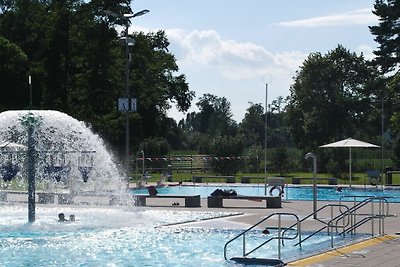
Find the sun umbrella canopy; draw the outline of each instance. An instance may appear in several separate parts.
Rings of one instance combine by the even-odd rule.
[[[352,171],[351,164],[352,160],[351,149],[353,147],[375,148],[378,148],[379,146],[369,143],[350,138],[328,144],[320,146],[320,147],[327,148],[347,147],[349,148],[349,176],[350,186],[351,188],[352,175]]]
[[[328,147],[371,147],[378,148],[379,146],[369,143],[365,142],[350,138],[346,139],[332,143],[320,146],[325,148]]]

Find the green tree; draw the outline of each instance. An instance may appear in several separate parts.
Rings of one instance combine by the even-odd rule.
[[[244,136],[244,142],[247,147],[255,147],[262,148],[264,143],[265,124],[264,120],[265,114],[263,106],[259,104],[250,103],[250,107],[248,108],[242,121],[239,125],[239,133]]]
[[[296,144],[303,149],[314,149],[324,143],[347,137],[359,138],[363,135],[367,136],[372,133],[364,131],[368,122],[368,115],[372,106],[372,102],[375,97],[373,85],[377,76],[373,68],[369,66],[367,62],[362,55],[358,56],[339,45],[337,48],[324,55],[317,53],[310,54],[296,74],[295,82],[291,87],[287,112],[290,130]]]
[[[119,97],[125,96],[125,66],[126,60],[124,47],[120,45],[120,39],[126,33],[117,31],[119,25],[125,26],[125,21],[105,14],[104,10],[111,10],[120,14],[132,13],[129,0],[112,1],[108,0],[83,1],[79,0],[44,1],[11,0],[0,2],[0,34],[20,48],[27,55],[26,70],[17,69],[17,61],[14,67],[14,73],[23,74],[26,79],[13,80],[7,87],[17,89],[17,98],[1,109],[22,107],[14,103],[27,103],[26,88],[21,89],[21,81],[25,80],[26,84],[28,74],[32,75],[34,105],[40,109],[54,109],[62,111],[91,125],[94,131],[102,135],[117,150],[123,151],[125,136],[125,115],[116,110],[116,102]],[[184,75],[177,75],[179,70],[175,58],[168,50],[169,43],[164,31],[153,33],[135,33],[129,37],[136,39],[136,45],[130,48],[132,56],[129,67],[131,96],[138,99],[138,113],[129,114],[133,127],[130,138],[136,149],[144,138],[162,137],[175,142],[173,146],[178,146],[176,139],[180,134],[179,129],[166,115],[171,103],[176,105],[178,110],[186,111],[190,106],[194,93],[190,91]]]
[[[218,97],[211,94],[204,94],[199,100],[196,104],[199,108],[200,112],[196,114],[194,126],[197,126],[196,131],[212,136],[219,135],[226,135],[231,136],[235,135],[237,127],[236,123],[232,118],[232,114],[230,108],[230,102],[224,97]]]
[[[387,77],[386,86],[387,87],[381,86],[382,94],[382,99],[384,100],[386,117],[390,119],[390,130],[393,136],[395,136],[394,145],[389,145],[393,149],[396,156],[394,160],[398,166],[400,163],[400,105],[399,107],[400,99],[400,74],[399,70],[400,64],[400,40],[399,36],[400,30],[400,0],[375,0],[373,13],[380,18],[378,25],[372,26],[369,27],[371,32],[375,37],[375,41],[379,44],[378,49],[374,51],[375,57],[373,63],[380,68],[381,72]]]
[[[397,70],[400,65],[400,41],[399,37],[400,29],[400,0],[375,0],[373,13],[379,17],[379,25],[369,27],[372,34],[375,35],[375,41],[379,43],[379,48],[373,52],[376,56],[374,61],[381,69],[383,73],[387,73],[393,70]]]
[[[231,175],[235,174],[239,171],[240,167],[240,161],[235,158],[243,155],[244,146],[243,143],[243,139],[239,136],[234,137],[228,136],[221,136],[219,135],[210,140],[207,141],[208,148],[207,150],[208,154],[212,155],[214,159],[212,160],[211,164],[214,172],[226,175]]]
[[[4,38],[0,36],[0,79],[2,88],[1,92],[2,96],[0,99],[0,110],[5,110],[15,108],[24,108],[28,106],[29,96],[29,92],[27,86],[28,78],[26,74],[27,72],[27,63],[28,59],[26,54],[16,45]]]

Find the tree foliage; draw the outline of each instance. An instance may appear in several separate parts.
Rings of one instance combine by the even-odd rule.
[[[399,70],[400,64],[400,0],[375,0],[373,13],[380,18],[378,25],[371,26],[369,27],[371,32],[375,37],[375,41],[379,44],[378,49],[373,52],[376,56],[373,62],[376,66],[380,68],[381,72],[387,76],[386,85],[381,87],[382,93],[382,98],[385,104],[385,111],[390,121],[390,128],[391,132],[395,137],[395,141],[393,146],[397,164],[400,162],[400,105],[399,107],[400,99],[400,74]]]
[[[290,89],[291,93],[287,109],[291,132],[297,146],[301,148],[314,148],[323,143],[346,137],[355,137],[361,134],[358,130],[364,129],[371,107],[374,96],[373,83],[376,77],[373,69],[367,64],[362,55],[358,56],[339,45],[337,48],[324,55],[317,53],[310,54],[298,71],[294,83]]]
[[[375,35],[375,40],[379,45],[378,49],[373,53],[376,55],[375,62],[381,69],[384,74],[394,70],[398,70],[400,66],[400,0],[375,0],[373,13],[379,17],[379,25],[369,27],[372,34]]]
[[[1,92],[3,101],[0,102],[0,109],[3,110],[15,108],[24,108],[28,102],[28,89],[26,85],[27,80],[26,80],[21,77],[26,77],[28,59],[26,54],[15,44],[0,36],[0,79],[2,86]],[[14,86],[5,86],[10,84]],[[4,96],[7,96],[7,102],[6,100]]]
[[[111,144],[122,152],[124,146],[125,124],[125,114],[115,110],[118,97],[126,97],[125,74],[126,58],[124,46],[120,44],[120,38],[127,34],[116,30],[118,25],[125,26],[125,19],[115,18],[106,14],[104,10],[110,10],[119,14],[132,13],[129,0],[110,1],[106,0],[84,1],[80,0],[44,1],[11,0],[0,2],[0,27],[1,45],[10,47],[11,43],[14,51],[2,49],[2,53],[7,53],[8,59],[14,59],[11,72],[16,75],[9,76],[9,83],[3,83],[2,90],[15,92],[13,102],[5,98],[0,99],[1,110],[22,108],[28,105],[27,89],[22,86],[28,75],[32,76],[34,107],[40,109],[53,109],[65,112],[76,118],[87,122]],[[163,30],[152,33],[134,33],[131,37],[135,39],[135,46],[130,47],[131,59],[129,66],[129,81],[130,97],[138,98],[138,112],[129,116],[133,126],[130,138],[136,149],[145,137],[156,137],[169,138],[180,134],[165,131],[178,131],[176,123],[168,119],[166,114],[172,103],[181,111],[186,111],[190,106],[194,93],[190,91],[184,74],[176,75],[179,70],[175,58],[168,50],[169,43]],[[19,79],[12,78],[19,74]],[[10,44],[4,44],[7,39]]]

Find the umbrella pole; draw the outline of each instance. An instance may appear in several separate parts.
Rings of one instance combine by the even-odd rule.
[[[349,147],[349,175],[350,187],[351,189],[352,183],[352,158],[351,147]]]

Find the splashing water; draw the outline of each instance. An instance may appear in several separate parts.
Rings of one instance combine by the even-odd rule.
[[[4,148],[0,149],[0,165],[10,161],[20,169],[14,182],[23,190],[26,185],[26,151],[28,131],[25,122],[26,118],[34,118],[34,129],[33,134],[35,154],[35,171],[36,183],[40,190],[48,191],[57,190],[68,190],[72,193],[77,194],[81,192],[114,192],[125,193],[127,184],[117,167],[116,161],[112,154],[107,150],[103,141],[100,137],[92,132],[86,124],[71,117],[64,113],[56,111],[32,110],[34,111],[7,111],[0,113],[0,143],[6,141],[15,144]],[[87,182],[82,181],[87,177]],[[5,182],[1,181],[3,187]]]

